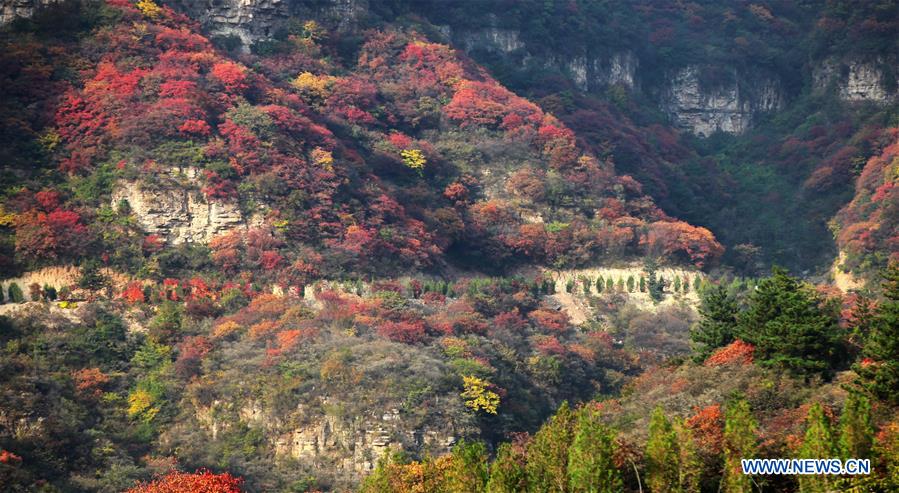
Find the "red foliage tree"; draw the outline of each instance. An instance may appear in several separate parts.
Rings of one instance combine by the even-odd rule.
[[[38,212],[34,211],[16,217],[16,251],[26,258],[53,261],[62,258],[76,258],[81,255],[89,242],[88,228],[81,221],[81,216],[76,212],[57,209],[49,213]]]
[[[81,396],[92,398],[97,398],[102,395],[104,386],[109,383],[110,377],[104,373],[98,368],[86,368],[77,371],[72,374],[76,390]]]
[[[704,363],[707,366],[744,365],[751,364],[753,361],[755,347],[751,344],[745,342],[741,340],[737,340],[727,346],[719,349],[710,356]]]
[[[126,493],[241,493],[240,487],[242,479],[234,477],[228,473],[214,474],[206,470],[201,470],[194,473],[176,472],[169,473],[149,483],[142,483],[126,491]]]
[[[411,344],[422,342],[426,337],[425,324],[420,321],[401,321],[397,322],[389,321],[384,321],[377,325],[377,333],[382,336],[393,341]]]

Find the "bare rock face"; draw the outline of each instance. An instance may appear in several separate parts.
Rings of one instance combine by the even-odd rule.
[[[828,59],[813,72],[813,81],[815,90],[826,90],[835,85],[841,100],[852,102],[864,102],[887,103],[897,98],[897,92],[895,87],[889,88],[884,68],[888,63],[883,59],[866,60],[849,60],[841,63],[834,59]]]
[[[403,450],[421,455],[439,456],[450,452],[457,440],[457,431],[470,433],[475,430],[456,430],[453,424],[439,420],[429,420],[427,426],[408,417],[397,408],[376,410],[360,415],[339,417],[312,411],[312,407],[300,404],[292,416],[277,415],[257,401],[251,400],[242,404],[231,401],[215,400],[204,406],[196,405],[195,418],[214,441],[238,421],[262,430],[273,448],[276,457],[289,458],[317,467],[340,471],[342,475],[357,478],[373,470],[386,452]]]
[[[678,128],[705,137],[717,132],[740,134],[750,128],[754,116],[760,113],[774,111],[781,108],[783,101],[782,92],[777,80],[761,77],[754,77],[741,81],[735,70],[728,80],[710,87],[704,87],[700,80],[701,66],[687,66],[670,76],[669,81],[661,96],[661,106]]]
[[[314,20],[340,32],[348,31],[356,28],[369,11],[368,0],[327,0],[316,2],[297,0],[162,0],[183,11],[199,21],[211,36],[234,37],[238,38],[245,49],[260,41],[271,39],[280,31],[286,28],[291,16],[301,20]]]
[[[113,191],[112,200],[114,207],[125,201],[146,233],[159,235],[171,244],[177,244],[193,242],[206,243],[214,237],[238,228],[247,228],[247,222],[236,203],[206,199],[200,191],[190,187],[176,186],[164,186],[156,188],[150,188],[138,181],[125,181]]]
[[[475,50],[481,50],[508,55],[518,50],[526,48],[524,44],[519,38],[519,32],[515,30],[492,27],[476,30],[458,32],[457,39],[460,47],[467,52],[471,52]]]
[[[40,8],[62,2],[67,0],[2,0],[0,3],[0,27],[20,18],[31,18]]]

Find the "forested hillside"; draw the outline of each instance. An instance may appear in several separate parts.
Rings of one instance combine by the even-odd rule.
[[[899,487],[899,349],[899,260],[893,190],[897,176],[899,5],[892,1],[759,2],[290,0],[286,1],[0,0],[0,485],[4,491],[96,492],[588,492],[893,491]],[[870,458],[872,474],[812,477],[743,475],[739,458]]]

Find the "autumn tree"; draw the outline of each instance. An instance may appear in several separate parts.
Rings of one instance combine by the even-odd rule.
[[[240,493],[242,480],[227,473],[215,474],[205,470],[201,470],[194,473],[174,472],[169,473],[149,483],[141,484],[126,491],[126,493]]]
[[[577,413],[577,419],[574,429],[573,438],[568,456],[569,492],[574,493],[616,493],[622,490],[623,484],[620,472],[616,467],[614,462],[615,448],[615,434],[601,423],[598,413],[590,408],[585,407]]]
[[[741,460],[755,458],[757,449],[757,424],[751,413],[748,402],[742,398],[732,402],[726,407],[724,433],[724,471],[721,489],[724,493],[752,493],[752,480],[749,475],[743,474]]]
[[[689,333],[693,344],[696,361],[704,361],[716,349],[725,346],[733,341],[737,325],[737,318],[738,308],[736,300],[723,285],[719,284],[710,289],[703,292],[699,309],[700,319]]]

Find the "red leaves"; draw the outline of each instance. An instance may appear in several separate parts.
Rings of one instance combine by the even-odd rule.
[[[240,65],[236,63],[228,61],[222,61],[214,64],[211,70],[210,75],[215,79],[222,83],[227,91],[234,94],[242,92],[248,88],[246,69]]]
[[[201,470],[194,473],[174,472],[169,473],[149,483],[143,483],[126,491],[126,493],[241,493],[240,485],[242,480],[227,473],[219,474],[214,474],[206,470]]]
[[[82,254],[89,241],[88,229],[81,221],[80,215],[76,212],[57,209],[48,214],[33,211],[16,217],[16,252],[28,258],[47,260],[57,260],[61,258],[75,258]]]
[[[698,445],[712,454],[717,454],[721,452],[723,443],[724,417],[720,406],[716,404],[697,410],[696,414],[685,421],[686,426],[692,430]]]
[[[4,464],[9,465],[18,464],[22,462],[22,458],[19,456],[7,450],[0,449],[0,464]]]
[[[541,308],[533,311],[528,314],[528,318],[542,330],[557,333],[568,331],[569,327],[569,321],[568,317],[565,313]]]
[[[755,347],[751,344],[745,342],[741,340],[737,340],[727,346],[719,349],[710,356],[705,362],[705,366],[745,365],[751,364],[753,361],[754,351]]]
[[[701,268],[719,257],[723,252],[723,248],[715,239],[713,234],[705,228],[692,226],[684,222],[676,221],[661,221],[650,224],[645,241],[649,253],[657,255],[681,257],[685,260],[689,260],[697,266]]]
[[[396,342],[400,342],[410,344],[421,342],[426,339],[426,333],[424,323],[420,321],[400,321],[396,322],[390,321],[383,321],[377,327],[377,333],[381,336]]]
[[[211,127],[204,120],[194,119],[188,119],[179,128],[180,132],[190,135],[209,136],[211,132]]]
[[[103,393],[103,387],[110,382],[110,377],[104,373],[98,368],[87,368],[77,371],[72,374],[76,390],[79,395],[95,399],[100,397]]]
[[[129,303],[135,304],[136,303],[142,303],[146,301],[145,298],[142,285],[139,281],[135,281],[128,284],[121,294],[120,297]]]

